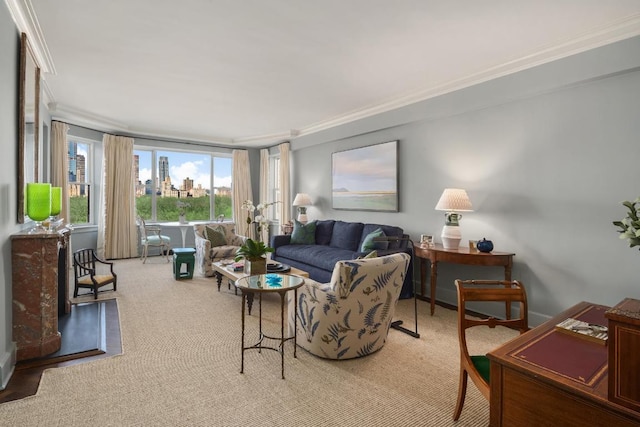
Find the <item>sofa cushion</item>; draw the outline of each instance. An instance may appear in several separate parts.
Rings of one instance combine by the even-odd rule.
[[[364,224],[362,232],[363,239],[360,243],[360,247],[363,242],[365,237],[370,233],[374,231],[379,228],[383,231],[385,236],[390,237],[395,237],[402,238],[404,233],[403,229],[395,226],[384,225],[380,224]],[[379,247],[375,249],[397,249],[405,245],[406,242],[399,240],[386,242],[389,246],[386,248]],[[380,243],[386,243],[384,242],[377,242]]]
[[[286,258],[317,267],[328,271],[332,271],[337,261],[344,260],[350,260],[353,255],[352,251],[332,247],[323,245],[288,245],[277,248],[276,253],[277,258]]]
[[[330,243],[334,225],[335,221],[333,220],[317,220],[316,223],[316,239],[315,243],[319,245],[329,245]]]
[[[335,221],[335,222],[330,243],[330,247],[345,249],[353,252],[357,251],[361,242],[362,232],[364,225],[363,223],[353,222]]]
[[[316,222],[315,221],[305,224],[300,223],[299,221],[295,220],[294,224],[294,228],[291,237],[291,245],[314,245],[315,243]]]
[[[386,237],[386,235],[381,228],[378,228],[372,232],[367,234],[363,240],[360,248],[360,252],[367,252],[378,249],[388,249],[389,241],[377,241],[374,239],[381,237]]]
[[[215,226],[205,226],[205,233],[206,237],[210,242],[212,247],[222,246],[227,245],[226,235],[226,231],[223,227]]]

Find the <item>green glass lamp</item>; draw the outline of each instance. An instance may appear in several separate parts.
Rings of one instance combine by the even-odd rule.
[[[51,215],[51,184],[47,183],[27,183],[27,214],[31,220],[35,221],[35,227],[29,232],[32,233],[47,231],[42,227],[42,221],[46,220]]]

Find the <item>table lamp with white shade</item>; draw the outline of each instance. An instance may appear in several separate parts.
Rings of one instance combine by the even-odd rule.
[[[459,220],[462,216],[459,212],[472,212],[473,210],[469,197],[464,189],[447,188],[443,192],[435,208],[436,210],[445,211],[445,224],[441,235],[444,249],[458,249],[462,237],[459,224]]]
[[[305,193],[297,193],[295,198],[293,202],[293,206],[298,208],[298,214],[297,221],[303,224],[306,224],[308,220],[306,213],[306,207],[312,205],[311,199],[309,195]]]

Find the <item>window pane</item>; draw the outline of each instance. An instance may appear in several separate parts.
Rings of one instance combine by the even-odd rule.
[[[88,182],[88,177],[91,176],[89,156],[89,144],[70,139],[68,140],[68,156],[69,170],[68,168],[70,216],[69,221],[73,224],[85,224],[90,222],[90,213],[91,197],[90,186]]]
[[[152,193],[154,189],[152,182],[152,152],[150,151],[134,150],[135,178],[136,210],[139,216],[146,220],[152,219]]]
[[[215,213],[214,217],[217,219],[232,220],[231,185],[232,185],[232,159],[230,158],[214,157],[214,177],[213,181],[214,191],[214,199]]]
[[[160,221],[178,221],[180,213],[180,207],[183,206],[188,221],[208,221],[222,215],[228,221],[232,216],[231,193],[231,172],[232,158],[214,157],[207,153],[149,150],[134,150],[136,201],[137,214],[146,219],[154,219]],[[212,165],[215,173],[213,180],[215,191],[215,213],[211,214],[212,205],[211,200]]]
[[[178,201],[186,204],[185,211],[187,220],[210,220],[210,194],[211,154],[164,151],[157,151],[158,164],[157,171],[157,186],[156,190],[157,198],[157,209],[156,216],[158,221],[177,221],[179,217],[179,210]]]

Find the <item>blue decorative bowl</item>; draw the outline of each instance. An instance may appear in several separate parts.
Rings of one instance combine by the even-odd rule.
[[[478,251],[482,252],[487,253],[492,251],[494,247],[492,241],[490,240],[486,240],[484,237],[483,239],[477,242],[477,247]]]

